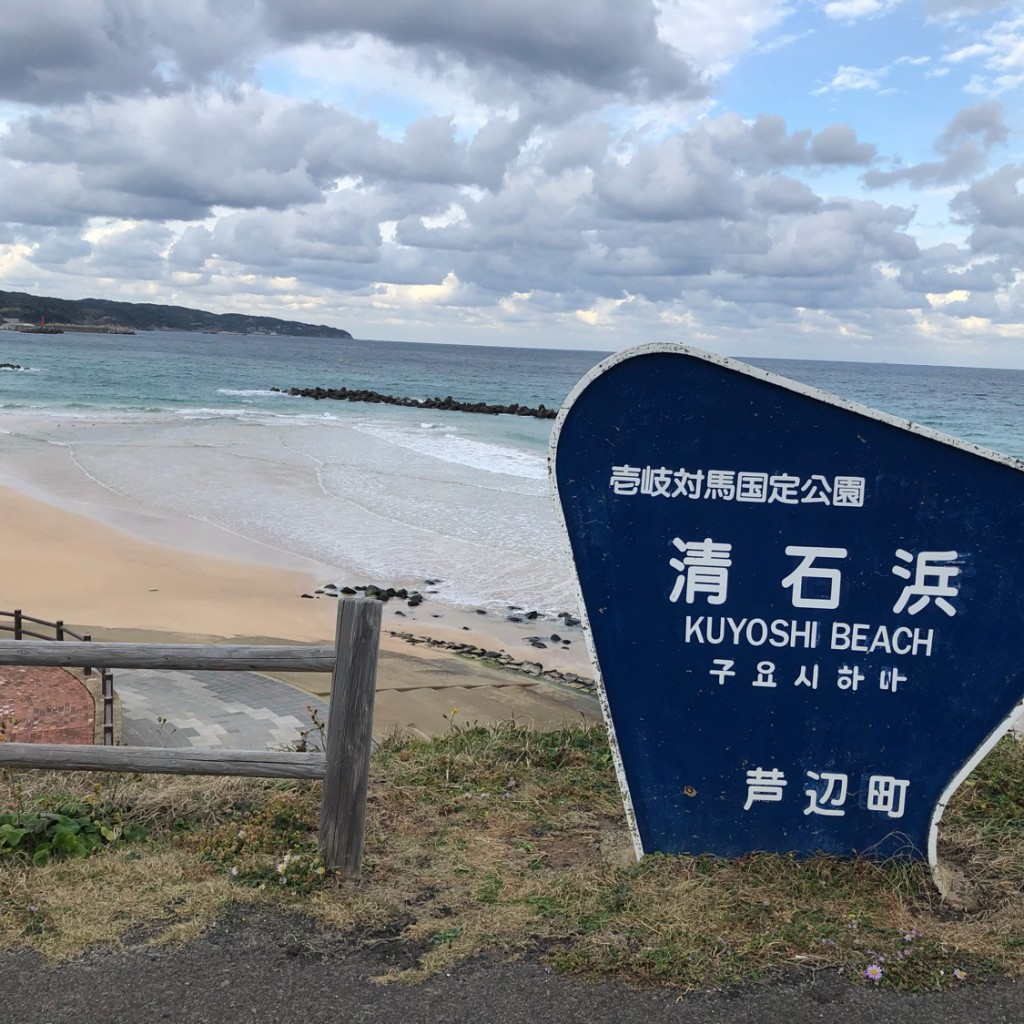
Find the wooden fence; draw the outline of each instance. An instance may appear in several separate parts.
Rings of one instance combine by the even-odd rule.
[[[324,779],[319,838],[320,853],[325,866],[355,878],[360,872],[364,830],[382,604],[367,599],[340,599],[335,647],[298,646],[133,644],[62,641],[0,640],[0,665],[77,667],[99,660],[110,668],[247,671],[332,671],[332,682],[325,753],[174,749],[0,742],[0,767]]]
[[[79,634],[67,627],[62,620],[50,621],[27,615],[19,608],[9,612],[0,610],[0,633],[12,632],[15,640],[22,640],[28,637],[43,640],[65,641],[69,638],[83,642],[91,642],[90,634]],[[112,674],[109,668],[98,668],[101,683],[102,713],[102,739],[104,745],[112,746],[115,741],[114,704],[115,699]],[[89,676],[93,674],[92,661],[86,661],[80,666],[85,674]],[[27,623],[47,627],[51,632],[42,633],[25,627]],[[5,619],[11,620],[10,624],[5,623]]]

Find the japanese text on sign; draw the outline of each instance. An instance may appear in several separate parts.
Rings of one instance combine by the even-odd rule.
[[[858,476],[813,474],[805,478],[788,473],[772,474],[764,472],[711,469],[693,470],[646,466],[642,467],[625,464],[612,467],[609,485],[615,495],[626,496],[644,495],[656,497],[771,504],[777,503],[787,505],[816,504],[840,507],[863,507],[865,499],[865,478]]]
[[[834,817],[845,816],[850,776],[846,773],[808,771],[804,773],[812,784],[803,791],[809,802],[802,813]],[[910,780],[884,775],[871,775],[866,781],[865,810],[882,813],[894,819],[903,817]],[[755,803],[781,803],[784,797],[784,789],[789,783],[782,770],[757,767],[746,772],[747,795],[743,810],[749,812]]]
[[[892,608],[893,613],[917,614],[932,602],[949,617],[955,616],[957,608],[947,599],[958,595],[958,589],[952,582],[960,573],[957,551],[922,551],[915,555],[903,549],[897,549],[894,558],[914,566],[913,574],[906,565],[896,564],[891,569],[891,574],[908,581],[900,590]],[[682,596],[687,604],[694,604],[700,594],[708,605],[723,605],[727,598],[732,545],[709,538],[685,542],[676,536],[671,543],[683,557],[670,559],[670,566],[679,573],[668,599],[675,604]],[[790,545],[785,548],[785,555],[801,559],[799,564],[779,582],[782,588],[791,590],[792,605],[797,608],[834,609],[839,608],[842,578],[840,569],[831,564],[824,566],[815,563],[821,558],[830,563],[848,558],[847,548]]]

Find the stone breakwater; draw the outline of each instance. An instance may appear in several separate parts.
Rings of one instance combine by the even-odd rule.
[[[374,404],[385,404],[427,410],[454,411],[495,415],[501,414],[533,417],[543,419],[555,419],[558,410],[548,409],[543,403],[535,408],[513,403],[508,405],[464,402],[451,397],[418,399],[384,394],[369,390],[351,390],[347,388],[293,387],[285,389],[272,386],[271,391],[295,397],[311,398],[315,400],[336,400]]]

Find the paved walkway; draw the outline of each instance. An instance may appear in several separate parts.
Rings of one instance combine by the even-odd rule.
[[[326,723],[329,703],[282,680],[251,672],[190,672],[158,670],[117,670],[113,681],[122,704],[122,744],[174,748],[265,749],[295,745],[304,730],[312,730],[310,740],[320,745],[311,712]],[[414,665],[403,664],[399,683],[387,669],[387,661],[382,660],[375,706],[374,733],[378,738],[398,729],[423,737],[436,735],[456,724],[492,724],[513,719],[543,730],[601,718],[597,702],[593,697],[513,673],[448,659],[433,661],[409,657]],[[312,686],[327,695],[330,680],[325,676]]]
[[[328,704],[281,681],[252,672],[194,672],[155,670],[118,670],[115,674],[115,688],[121,700],[122,714],[121,742],[126,745],[178,748],[185,747],[254,750],[295,745],[302,731],[313,728],[310,706],[325,721]]]
[[[94,700],[87,687],[71,673],[61,668],[0,665],[0,734],[13,741],[31,743],[67,743],[92,744],[95,737]]]

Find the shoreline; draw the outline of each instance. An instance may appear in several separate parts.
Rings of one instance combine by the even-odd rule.
[[[287,568],[246,559],[246,545],[229,545],[233,558],[210,554],[209,537],[203,535],[198,549],[189,547],[187,533],[158,525],[171,544],[140,537],[147,524],[138,518],[131,531],[47,500],[35,489],[29,494],[10,485],[8,477],[0,487],[0,509],[6,541],[0,563],[0,607],[90,630],[96,635],[138,630],[206,638],[265,637],[294,642],[333,643],[337,604],[325,585],[365,585],[373,581],[332,579],[330,568],[307,562],[302,568]],[[545,670],[591,678],[593,674],[581,628],[547,616],[513,623],[495,613],[453,608],[434,599],[426,582],[408,579],[393,583],[378,580],[378,585],[419,589],[425,600],[412,608],[404,599],[385,602],[380,648],[424,659],[457,658],[449,645],[464,644],[509,655],[513,660],[539,663]],[[408,641],[391,633],[402,633],[439,642]]]
[[[0,461],[0,485],[122,529],[142,539],[219,557],[318,572],[318,583],[367,584],[422,589],[425,577],[438,579],[438,600],[450,608],[472,612],[479,604],[498,617],[514,603],[555,616],[563,610],[578,615],[564,544],[557,532],[543,459],[531,450],[522,468],[514,450],[495,449],[488,433],[463,441],[456,426],[449,435],[399,409],[402,419],[364,430],[361,418],[331,417],[327,425],[301,414],[256,411],[251,422],[244,408],[142,411],[137,437],[133,424],[137,414],[68,412],[25,410],[0,417],[4,456]],[[500,494],[510,485],[515,518],[508,518]],[[533,442],[534,419],[517,420]],[[155,459],[151,479],[145,468],[146,459]]]

